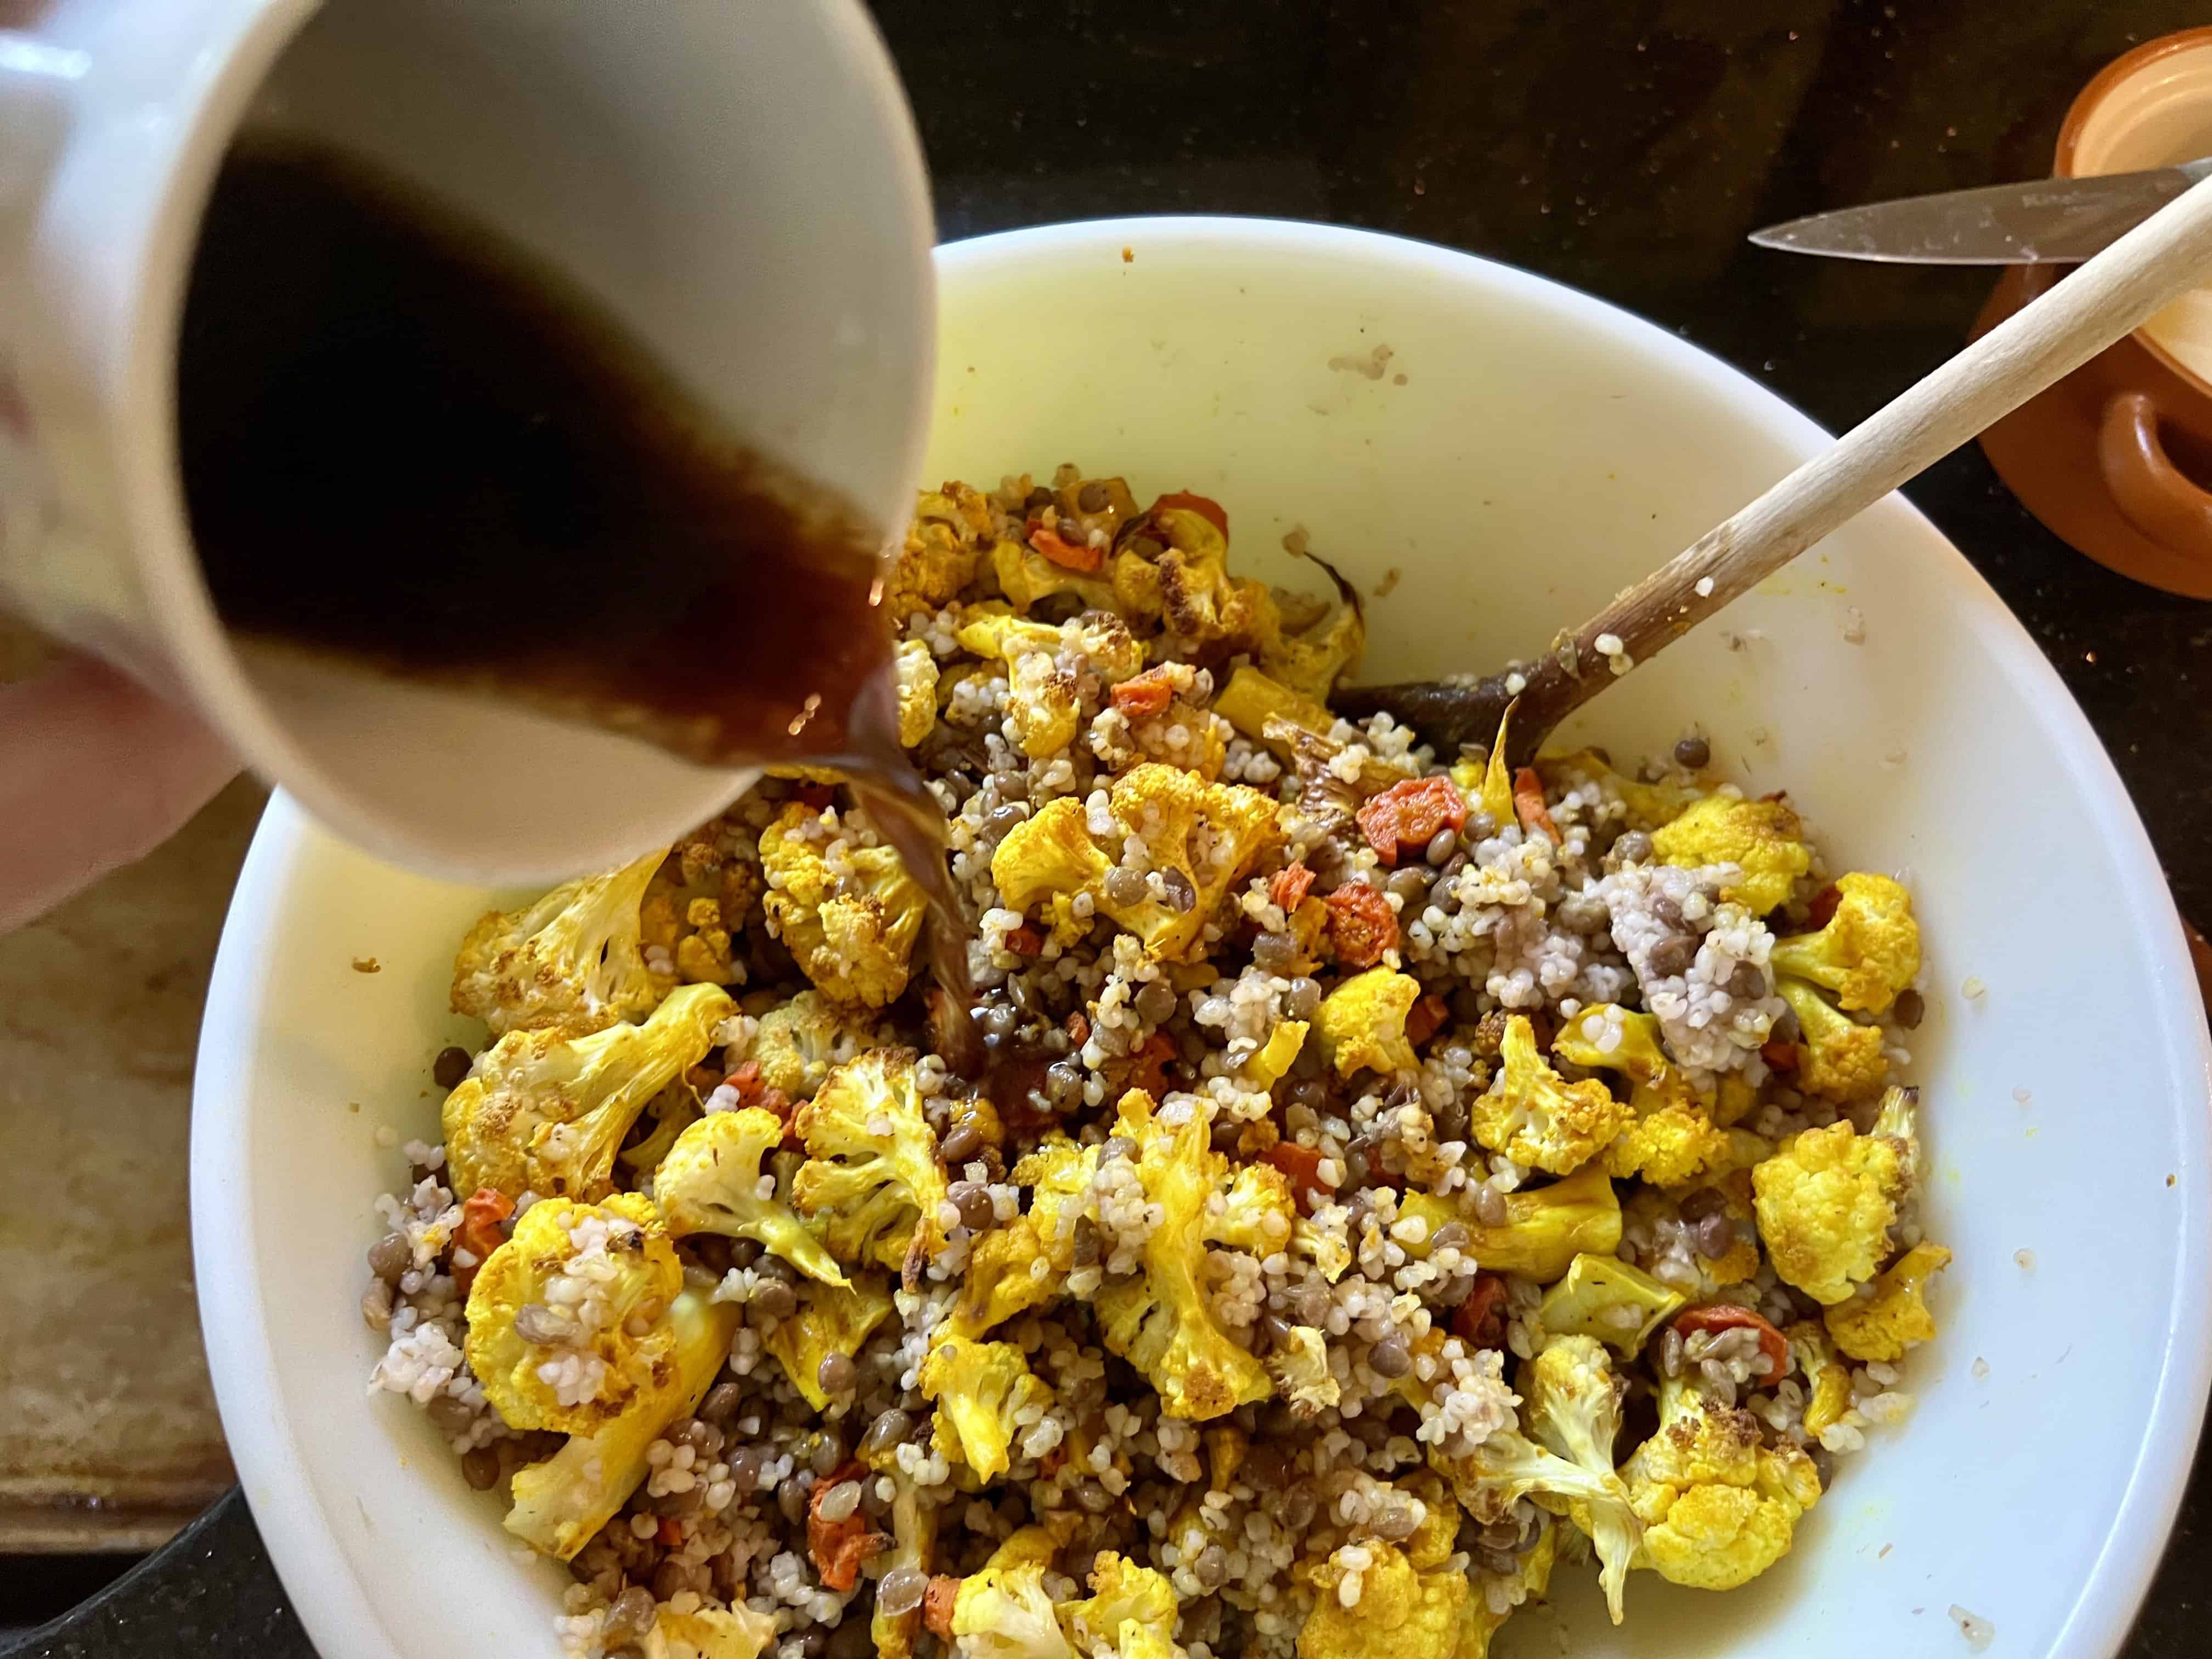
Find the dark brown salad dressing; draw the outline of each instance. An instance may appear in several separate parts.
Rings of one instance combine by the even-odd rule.
[[[944,815],[898,745],[890,630],[879,608],[881,532],[828,491],[763,459],[726,427],[603,310],[501,240],[352,161],[319,149],[254,143],[225,161],[204,222],[181,326],[177,395],[179,461],[194,539],[215,604],[226,626],[261,647],[312,653],[367,670],[499,696],[629,733],[705,765],[805,764],[838,771],[928,898],[930,965],[954,1008],[968,1007],[967,922],[946,866]],[[981,1054],[969,1020],[938,1021],[948,1061],[969,1072]]]

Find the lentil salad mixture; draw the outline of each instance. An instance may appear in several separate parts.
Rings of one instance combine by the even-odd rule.
[[[1632,1573],[1725,1590],[1770,1568],[1867,1431],[1910,1412],[1899,1362],[1936,1330],[1926,1296],[1948,1252],[1920,1235],[1918,1093],[1898,1080],[1921,1009],[1919,936],[1905,889],[1887,874],[1829,872],[1785,797],[1749,798],[1714,775],[1703,737],[1628,772],[1594,749],[1507,769],[1503,742],[1438,757],[1384,715],[1352,725],[1326,708],[1365,642],[1358,598],[1284,594],[1230,574],[1226,514],[1187,492],[1139,507],[1123,479],[1059,472],[925,493],[884,596],[896,626],[901,737],[951,818],[950,866],[981,924],[969,948],[988,1072],[963,1079],[932,1046],[945,1013],[920,968],[921,894],[831,776],[773,775],[678,846],[479,921],[460,945],[452,998],[488,1040],[437,1055],[443,1144],[410,1143],[410,1181],[381,1200],[362,1316],[388,1342],[370,1382],[423,1408],[476,1489],[501,1489],[518,1547],[568,1564],[561,1637],[571,1654],[1083,1659],[1261,1655],[1480,1659],[1514,1610],[1587,1563],[1620,1620]]]

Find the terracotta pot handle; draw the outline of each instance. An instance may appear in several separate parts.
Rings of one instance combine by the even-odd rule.
[[[2160,414],[2153,398],[2139,390],[2118,392],[2106,404],[2099,428],[2098,453],[2103,481],[2123,514],[2142,535],[2177,556],[2212,563],[2212,495],[2181,472],[2166,452],[2159,431]]]

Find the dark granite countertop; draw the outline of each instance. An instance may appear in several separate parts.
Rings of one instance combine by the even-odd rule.
[[[2064,106],[2097,67],[2139,41],[2205,19],[2185,0],[1621,0],[1604,5],[1436,0],[875,0],[915,100],[935,176],[941,234],[948,239],[1036,222],[1122,214],[1214,211],[1334,221],[1424,238],[1528,267],[1654,318],[1764,380],[1834,430],[1850,425],[1956,348],[1991,280],[1988,272],[1840,265],[1755,251],[1742,240],[1753,227],[1830,206],[2044,173]],[[2136,586],[2073,553],[2029,519],[1970,448],[1907,490],[2014,607],[2087,711],[2137,801],[2185,911],[2212,917],[2212,705],[2191,682],[2212,666],[2212,609]],[[39,1655],[307,1652],[235,1493],[112,1596],[27,1643]],[[2212,1572],[2212,1478],[2203,1466],[2127,1656],[2175,1659],[2203,1652],[2196,1587]]]

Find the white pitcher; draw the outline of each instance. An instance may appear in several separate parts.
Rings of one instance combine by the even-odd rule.
[[[241,130],[325,141],[422,187],[573,277],[763,450],[836,488],[889,529],[904,523],[926,433],[934,328],[931,215],[919,147],[895,72],[859,0],[14,0],[0,33],[0,604],[196,708],[252,766],[358,845],[433,873],[488,881],[541,881],[629,858],[714,815],[750,782],[750,774],[695,768],[629,739],[451,694],[333,669],[242,659],[217,622],[193,552],[176,467],[175,337],[199,219],[223,154]],[[718,672],[711,638],[702,638],[701,673]]]

